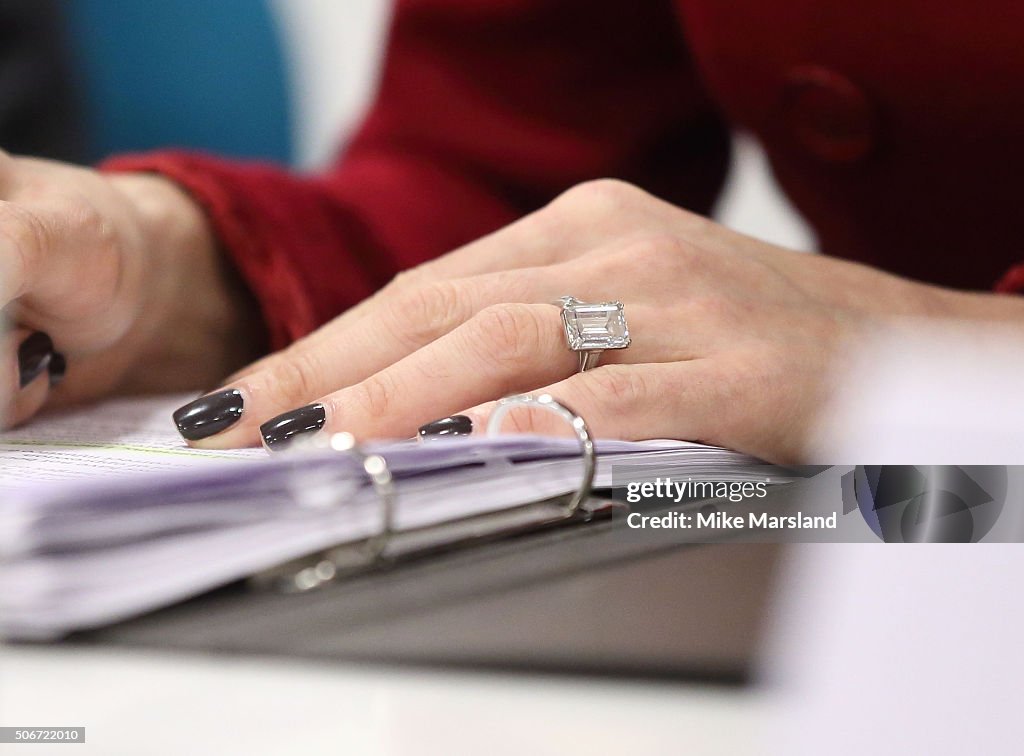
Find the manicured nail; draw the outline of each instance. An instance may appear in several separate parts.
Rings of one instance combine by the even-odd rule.
[[[180,408],[172,416],[179,432],[184,439],[192,441],[203,439],[219,433],[234,425],[243,415],[244,401],[242,394],[238,390],[229,389],[202,397]]]
[[[59,352],[53,352],[49,365],[49,377],[50,387],[53,388],[59,385],[65,377],[67,368],[65,356]]]
[[[52,359],[54,346],[52,341],[48,335],[42,332],[34,332],[19,346],[18,357],[20,380],[20,387],[24,388],[39,376],[49,365]]]
[[[419,437],[424,440],[442,437],[454,437],[472,435],[473,425],[471,418],[465,415],[455,415],[435,420],[423,425],[418,430]]]
[[[279,451],[289,446],[293,439],[297,436],[318,432],[325,425],[326,415],[324,405],[317,403],[300,408],[280,415],[263,424],[260,429],[261,435],[265,446],[268,450]]]

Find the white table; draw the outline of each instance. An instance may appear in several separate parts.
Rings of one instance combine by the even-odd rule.
[[[767,709],[760,695],[747,689],[562,677],[325,664],[245,657],[204,656],[132,650],[34,646],[0,646],[0,726],[86,726],[86,745],[0,746],[0,750],[45,754],[230,754],[577,753],[702,753],[743,754],[756,750],[758,731]]]

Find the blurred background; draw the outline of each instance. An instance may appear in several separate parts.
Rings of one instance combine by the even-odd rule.
[[[390,14],[391,0],[219,0],[215,3],[187,0],[153,3],[127,3],[116,0],[76,0],[63,3],[73,66],[82,95],[85,130],[84,159],[93,162],[113,153],[167,146],[193,147],[231,156],[269,159],[311,171],[328,161],[358,121],[373,93]],[[752,139],[737,135],[731,179],[715,213],[720,221],[741,231],[797,249],[814,248],[811,232],[777,189],[760,149]]]

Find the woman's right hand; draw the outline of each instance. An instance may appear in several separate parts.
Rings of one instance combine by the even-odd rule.
[[[14,157],[0,151],[0,302],[8,329],[0,338],[0,425],[20,424],[46,405],[87,401],[116,391],[139,392],[196,389],[211,384],[253,356],[246,323],[259,322],[248,316],[243,294],[220,255],[201,209],[175,183],[150,174],[104,174],[88,169],[38,159]],[[58,384],[64,359],[67,378]]]

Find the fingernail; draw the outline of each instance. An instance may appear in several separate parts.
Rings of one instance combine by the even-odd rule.
[[[172,414],[179,433],[187,440],[200,440],[217,434],[232,426],[242,417],[244,409],[244,400],[240,390],[230,389],[204,396],[180,408]]]
[[[314,433],[323,428],[326,420],[326,414],[324,405],[317,403],[300,408],[280,415],[263,424],[260,429],[261,434],[265,447],[269,450],[278,451],[287,447],[296,436]]]
[[[53,352],[49,365],[49,375],[50,387],[53,388],[59,385],[65,377],[67,368],[65,356],[59,352]]]
[[[20,387],[24,388],[39,376],[50,364],[53,354],[53,343],[49,336],[42,332],[34,332],[19,346],[18,357],[20,380]]]
[[[418,430],[418,434],[421,439],[432,439],[442,437],[454,437],[472,435],[473,425],[471,418],[465,415],[455,415],[438,419],[423,425]]]

